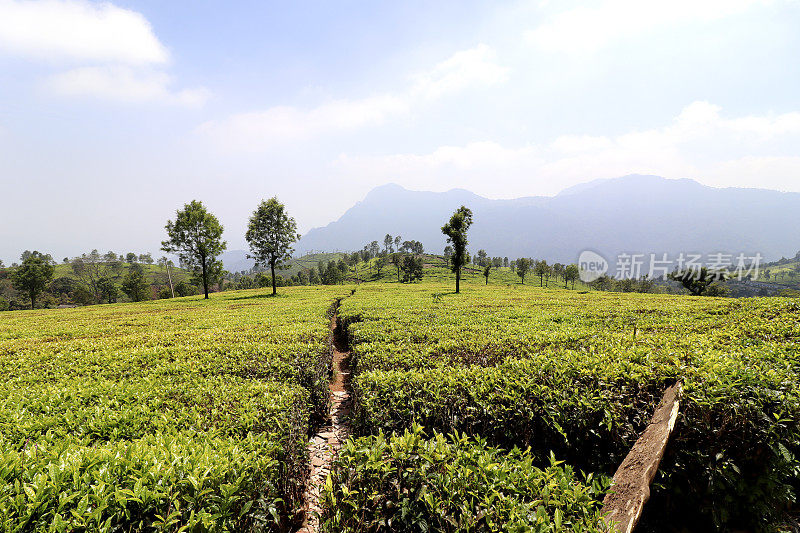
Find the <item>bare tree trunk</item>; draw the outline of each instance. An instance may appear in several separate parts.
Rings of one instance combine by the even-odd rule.
[[[204,290],[205,299],[209,299],[208,280],[206,258],[202,256],[202,271]]]
[[[272,281],[272,296],[276,295],[276,284],[275,271],[275,267],[274,260],[270,262]]]
[[[456,294],[458,294],[460,290],[460,281],[461,267],[458,267],[456,271]]]

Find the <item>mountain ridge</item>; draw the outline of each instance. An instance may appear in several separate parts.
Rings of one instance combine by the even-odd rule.
[[[446,244],[440,229],[454,210],[463,204],[473,210],[475,222],[470,232],[470,251],[485,249],[489,255],[514,257],[529,256],[564,262],[573,262],[583,249],[593,249],[608,256],[624,252],[657,253],[701,252],[760,253],[766,258],[775,259],[798,247],[793,238],[800,230],[800,222],[792,215],[800,210],[800,194],[761,189],[709,187],[689,178],[669,179],[658,176],[633,174],[616,178],[595,180],[565,189],[555,196],[530,196],[508,199],[488,199],[464,189],[453,189],[443,192],[411,191],[393,182],[377,187],[328,225],[310,229],[296,245],[298,254],[310,250],[356,250],[375,239],[381,242],[384,234],[401,235],[404,240],[420,240],[428,251],[440,252]]]

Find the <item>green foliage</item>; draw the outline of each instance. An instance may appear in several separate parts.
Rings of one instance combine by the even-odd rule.
[[[468,243],[467,236],[467,232],[473,221],[471,210],[462,205],[451,217],[449,221],[441,228],[444,235],[446,235],[448,243],[452,244],[453,252],[450,258],[450,265],[452,272],[456,274],[456,293],[460,292],[460,280],[462,267],[467,264],[468,258],[466,247]]]
[[[47,285],[53,277],[54,269],[51,256],[36,251],[23,254],[21,265],[13,269],[10,278],[15,289],[26,294],[29,298],[31,303],[31,309],[35,308],[36,299],[45,289]]]
[[[580,294],[572,291],[469,286],[469,301],[443,296],[442,285],[429,284],[403,289],[402,299],[391,287],[364,287],[339,310],[353,346],[356,434],[402,431],[417,423],[442,432],[459,431],[487,438],[494,446],[530,446],[541,461],[551,449],[577,468],[611,475],[647,423],[665,387],[679,378],[685,382],[686,394],[671,445],[659,471],[650,508],[651,516],[682,516],[709,530],[743,523],[755,530],[770,530],[793,505],[800,483],[800,362],[794,341],[800,334],[800,310],[795,302],[778,299],[692,299],[680,296],[607,293]]]
[[[139,302],[145,300],[150,299],[150,287],[146,280],[142,269],[137,265],[132,265],[124,277],[121,286],[123,292],[134,302]]]
[[[328,411],[329,309],[332,299],[343,296],[341,289],[293,289],[279,298],[264,298],[264,291],[231,292],[218,295],[202,306],[197,298],[160,300],[143,303],[12,314],[0,322],[0,491],[0,530],[43,531],[143,531],[166,530],[219,531],[288,530],[298,515],[308,460],[306,443],[313,419]]]
[[[248,257],[253,258],[257,266],[265,266],[269,265],[271,269],[273,294],[276,294],[275,268],[282,266],[284,262],[290,259],[293,251],[292,244],[301,237],[297,233],[295,220],[286,213],[285,206],[275,197],[261,202],[249,220],[246,236],[251,252]]]
[[[522,283],[524,284],[524,279],[531,266],[531,261],[526,258],[521,258],[516,260],[515,267],[517,275],[520,277]]]
[[[208,299],[210,276],[214,274],[215,268],[221,273],[221,263],[215,259],[226,249],[226,242],[221,239],[223,228],[216,217],[207,211],[204,205],[200,202],[195,200],[185,205],[183,210],[177,210],[175,221],[168,221],[166,227],[168,240],[162,242],[162,250],[166,252],[177,253],[182,263],[193,270],[202,280],[205,298]]]
[[[726,276],[723,272],[719,272],[710,270],[706,267],[702,267],[698,270],[688,269],[681,271],[677,271],[669,274],[669,279],[679,281],[690,294],[697,296],[723,296],[725,293],[725,289],[719,286],[717,282],[726,280]]]
[[[340,452],[334,471],[327,483],[323,497],[324,511],[321,530],[330,532],[402,531],[461,532],[487,531],[536,532],[566,531],[581,532],[606,531],[599,512],[603,483],[590,479],[582,483],[569,466],[563,466],[552,457],[546,468],[538,468],[529,452],[516,449],[506,452],[487,446],[485,441],[456,433],[446,436],[436,432],[430,440],[425,438],[419,426],[413,426],[409,431],[386,438],[382,433],[348,442]]]
[[[421,257],[417,257],[413,255],[404,255],[400,269],[401,268],[403,275],[402,282],[409,283],[422,279],[423,275],[423,262]]]

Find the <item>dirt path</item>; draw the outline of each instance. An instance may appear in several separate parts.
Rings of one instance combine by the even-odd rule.
[[[351,407],[350,384],[350,353],[347,346],[346,336],[338,321],[338,316],[336,312],[331,320],[332,343],[333,349],[332,360],[334,379],[329,385],[331,402],[330,419],[309,442],[310,472],[305,496],[306,506],[306,520],[298,533],[315,533],[319,532],[320,494],[335,458],[343,443],[349,435],[349,424],[348,419]]]

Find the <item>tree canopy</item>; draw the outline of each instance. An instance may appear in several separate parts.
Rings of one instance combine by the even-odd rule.
[[[283,204],[278,201],[277,197],[273,197],[268,200],[261,202],[250,218],[246,235],[251,251],[248,257],[253,258],[258,266],[270,266],[272,278],[272,295],[276,294],[276,282],[275,269],[283,266],[284,262],[290,259],[293,251],[292,244],[301,237],[296,230],[296,221],[288,215]]]
[[[23,255],[21,265],[15,268],[11,274],[11,280],[15,289],[27,293],[31,302],[31,309],[35,308],[36,297],[44,291],[48,284],[53,279],[54,269],[52,259],[49,255],[41,253],[37,251],[30,252],[26,251]]]
[[[176,221],[168,221],[166,227],[169,239],[162,242],[162,250],[171,253],[175,253],[179,256],[181,263],[201,276],[206,300],[208,298],[210,273],[216,270],[221,270],[221,264],[216,257],[226,249],[226,242],[221,239],[223,227],[215,216],[207,211],[202,202],[194,200],[176,212]]]
[[[467,232],[473,221],[471,210],[462,205],[454,213],[449,220],[442,228],[443,234],[447,236],[447,242],[452,244],[453,248],[453,253],[451,257],[451,270],[456,274],[456,293],[459,293],[460,287],[461,269],[466,263]]]

